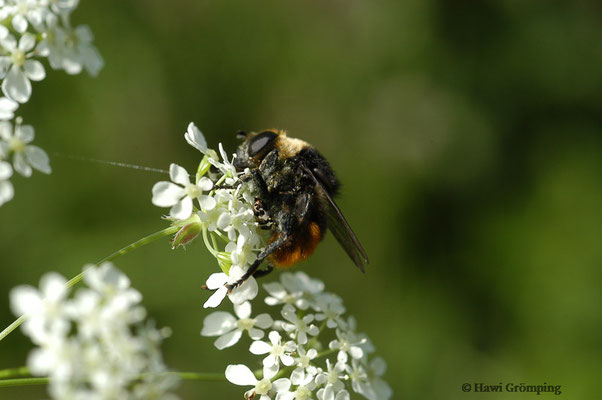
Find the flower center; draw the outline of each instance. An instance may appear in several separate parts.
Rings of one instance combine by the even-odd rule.
[[[309,367],[310,359],[307,355],[304,355],[299,357],[299,366],[304,367],[302,368],[307,368],[308,365]]]
[[[25,2],[20,2],[18,6],[18,10],[17,13],[20,14],[26,14],[29,10],[28,4]]]
[[[297,327],[300,332],[305,332],[309,329],[307,329],[307,325],[303,320],[299,320],[297,324]]]
[[[24,151],[26,144],[22,141],[14,137],[11,137],[9,141],[9,151],[12,151],[16,153],[20,153]]]
[[[241,319],[237,321],[237,325],[238,329],[243,330],[249,330],[253,328],[255,323],[254,319],[248,318],[244,318],[246,319]]]
[[[333,369],[334,370],[329,371],[328,374],[328,383],[333,384],[335,384],[339,379],[337,371]]]
[[[309,399],[311,395],[311,391],[309,389],[304,386],[300,386],[295,392],[295,399],[300,400],[305,400]]]
[[[200,197],[201,193],[202,195],[202,190],[197,186],[192,184],[188,184],[186,188],[187,196],[193,199]]]
[[[272,388],[272,384],[270,380],[266,378],[264,378],[256,384],[255,390],[256,394],[263,395],[267,394],[271,389]]]
[[[20,50],[15,50],[12,54],[12,63],[18,67],[20,67],[25,63],[26,57],[24,52]]]
[[[277,344],[279,345],[273,345],[271,353],[275,356],[281,356],[283,355],[285,350],[284,346]]]

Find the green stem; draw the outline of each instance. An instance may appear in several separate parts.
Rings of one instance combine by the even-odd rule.
[[[0,379],[5,378],[17,376],[25,376],[30,375],[29,370],[27,367],[24,366],[16,368],[12,368],[0,370]]]
[[[178,377],[183,380],[189,380],[212,381],[217,381],[221,382],[226,380],[224,373],[206,373],[184,372],[169,372],[168,374],[179,376]]]
[[[39,377],[32,377],[30,378],[20,378],[12,379],[0,380],[0,387],[21,386],[37,385],[46,384],[49,382],[49,378],[45,377],[37,378]]]
[[[213,246],[209,243],[207,227],[203,226],[202,233],[203,240],[206,247],[215,258],[217,258],[217,249],[213,248]]]
[[[97,264],[101,264],[108,261],[111,261],[136,249],[163,237],[174,234],[181,228],[177,226],[171,226],[160,231],[156,232],[141,239],[115,252],[99,261]],[[25,320],[25,315],[22,315],[1,332],[0,333],[0,342],[9,334],[22,324]],[[66,286],[69,288],[75,285],[83,279],[84,271],[67,282]]]
[[[177,372],[166,372],[165,375],[173,375],[178,377],[183,380],[212,381],[225,381],[226,379],[224,373],[208,373],[186,372]],[[27,377],[29,378],[0,379],[0,387],[22,386],[46,384],[50,381],[48,377]]]

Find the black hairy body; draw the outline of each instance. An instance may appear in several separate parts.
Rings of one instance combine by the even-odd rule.
[[[271,271],[274,267],[289,267],[308,258],[314,251],[331,224],[337,225],[338,229],[332,231],[359,268],[363,271],[363,261],[368,261],[360,244],[332,199],[338,192],[340,184],[327,160],[314,148],[302,140],[287,137],[283,131],[268,130],[257,134],[240,133],[245,140],[238,149],[234,163],[237,170],[242,171],[248,168],[249,172],[244,179],[252,180],[256,198],[254,209],[257,220],[262,226],[273,231],[269,242],[243,277],[232,288],[241,283],[252,275],[259,276]],[[258,271],[258,267],[267,258],[268,264],[266,270]]]

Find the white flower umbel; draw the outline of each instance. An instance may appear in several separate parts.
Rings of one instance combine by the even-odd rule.
[[[0,121],[0,158],[3,154],[6,158],[12,156],[14,169],[22,175],[28,177],[32,175],[32,167],[42,172],[47,174],[51,173],[51,169],[48,156],[45,151],[37,146],[29,144],[33,141],[35,135],[33,127],[29,125],[22,125],[19,117],[13,129],[12,123],[5,121]]]
[[[65,278],[56,273],[48,273],[40,280],[40,290],[29,286],[16,287],[11,293],[11,307],[17,315],[24,314],[25,318],[22,328],[37,346],[29,355],[27,365],[32,375],[49,377],[49,395],[55,399],[126,399],[175,398],[169,392],[175,385],[174,376],[168,375],[159,350],[160,343],[166,335],[163,330],[157,330],[152,324],[144,322],[146,312],[140,303],[142,297],[139,292],[131,287],[129,279],[109,262],[98,266],[84,266],[84,281],[88,286],[78,290],[74,297],[70,298]]]
[[[366,335],[356,332],[355,318],[345,316],[345,309],[341,298],[324,290],[324,284],[302,272],[281,274],[279,282],[266,283],[262,287],[271,289],[263,293],[267,304],[274,310],[272,315],[281,316],[285,319],[275,321],[268,336],[270,341],[254,340],[249,347],[249,352],[261,357],[264,370],[264,378],[260,380],[244,365],[229,365],[226,371],[226,378],[232,383],[255,387],[244,394],[249,398],[254,395],[277,400],[309,399],[330,400],[350,400],[352,391],[370,400],[386,400],[392,397],[391,388],[382,378],[387,366],[381,357],[369,358],[374,349]],[[239,343],[245,338],[238,333],[232,333],[238,328],[236,318],[229,313],[217,311],[206,318],[207,331],[213,336],[229,334],[228,345]],[[276,387],[278,381],[286,383]],[[312,325],[313,321],[319,321],[317,326]],[[250,308],[244,315],[250,315]]]
[[[32,94],[32,81],[40,81],[46,78],[46,69],[42,61],[47,58],[51,69],[62,69],[71,74],[77,74],[84,68],[92,75],[97,75],[103,65],[103,60],[98,51],[92,44],[93,36],[90,28],[84,25],[73,28],[70,21],[70,17],[80,0],[0,0],[0,86],[6,97],[0,97],[0,121],[8,121],[13,119],[19,104],[29,101]],[[12,128],[4,126],[0,141],[0,161],[9,159],[12,153],[14,170],[25,176],[30,176],[33,168],[49,174],[51,170],[46,153],[37,147],[29,144],[33,138],[33,128],[24,125],[22,132],[18,120],[13,135]],[[0,178],[0,206],[14,196],[13,186],[6,179]]]
[[[207,143],[202,133],[194,124],[190,123],[184,135],[186,141],[204,155],[193,178],[183,168],[171,163],[170,172],[172,182],[158,182],[152,188],[152,203],[161,207],[171,207],[170,215],[173,225],[180,227],[180,231],[176,234],[172,243],[174,247],[187,244],[197,236],[202,235],[205,246],[216,259],[222,272],[209,275],[204,288],[214,291],[204,303],[205,308],[217,307],[227,296],[234,304],[241,304],[256,297],[258,288],[255,279],[251,277],[242,283],[239,282],[265,245],[265,238],[255,218],[253,210],[254,200],[249,184],[240,179],[241,173],[237,172],[233,165],[232,158],[225,153],[223,146],[219,144],[219,153],[207,147]]]

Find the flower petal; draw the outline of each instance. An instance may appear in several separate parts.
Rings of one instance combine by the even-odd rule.
[[[19,41],[18,48],[20,50],[24,52],[27,52],[34,48],[36,42],[35,38],[32,34],[28,33],[24,33]]]
[[[24,153],[29,164],[34,168],[46,174],[50,174],[52,170],[51,169],[48,156],[46,152],[40,148],[36,146],[30,145],[25,148]]]
[[[209,276],[209,277],[206,282],[206,285],[208,289],[213,290],[217,289],[223,286],[227,283],[228,279],[228,276],[224,273],[214,273]]]
[[[261,329],[253,328],[252,328],[248,330],[249,337],[254,340],[258,340],[262,338],[266,334]]]
[[[26,177],[30,177],[32,173],[32,169],[30,165],[27,163],[25,155],[22,153],[15,153],[13,157],[13,166],[15,170],[16,171],[22,175]]]
[[[24,103],[28,101],[31,95],[32,90],[30,81],[19,67],[13,65],[8,72],[2,84],[2,89],[5,94],[12,99],[20,103]]]
[[[251,385],[256,385],[257,380],[251,370],[246,366],[242,364],[238,364],[236,365],[228,365],[225,372],[226,379],[232,383],[238,385],[246,386]]]
[[[230,300],[235,304],[239,304],[245,301],[254,299],[257,295],[258,291],[258,286],[256,282],[255,278],[251,277],[248,279],[239,286],[233,289],[229,296]]]
[[[200,205],[203,210],[209,211],[214,209],[217,203],[215,199],[213,197],[206,195],[200,195],[198,199]]]
[[[203,305],[203,308],[214,308],[218,306],[223,300],[226,296],[228,292],[227,288],[224,286],[222,286],[213,293],[209,298]]]
[[[201,152],[204,153],[207,151],[207,143],[201,131],[197,128],[195,124],[191,122],[188,126],[187,132],[185,134],[185,138],[187,142]]]
[[[184,197],[170,209],[170,216],[178,220],[184,220],[188,218],[192,213],[193,207],[193,203],[191,197]]]
[[[233,331],[225,334],[219,337],[214,343],[214,344],[218,350],[221,350],[228,347],[232,346],[238,342],[242,335],[242,331],[238,330]]]
[[[14,113],[18,107],[18,103],[6,97],[2,97],[1,99],[0,97],[0,120],[6,120],[11,119],[14,117]]]
[[[35,137],[35,133],[33,127],[30,125],[22,125],[16,124],[14,131],[14,135],[16,139],[18,139],[24,143],[30,143]]]
[[[40,290],[46,300],[54,301],[55,302],[65,297],[68,290],[66,285],[67,283],[66,279],[61,275],[55,272],[49,272],[42,276],[40,280]]]
[[[255,317],[255,326],[256,326],[262,329],[266,329],[272,326],[273,325],[273,321],[272,317],[268,314],[266,312]]]
[[[201,333],[202,336],[217,336],[222,335],[236,328],[236,318],[229,313],[221,311],[218,311],[208,315],[203,322],[203,327]]]
[[[23,15],[19,14],[18,14],[13,17],[12,23],[13,27],[17,32],[22,33],[26,31],[28,26],[28,24],[27,20]]]
[[[251,345],[249,349],[249,351],[253,354],[259,355],[268,353],[270,352],[272,347],[268,344],[266,342],[260,341],[254,341]]]
[[[176,164],[172,163],[169,170],[170,174],[170,179],[174,182],[179,184],[185,187],[190,184],[190,180],[189,175],[186,170],[182,167]]]
[[[11,165],[7,162],[3,161],[0,161],[0,180],[4,180],[9,178],[11,177],[13,172],[12,169]]]
[[[245,319],[250,317],[251,313],[251,303],[247,301],[243,303],[234,305],[234,311],[236,315],[239,319]]]
[[[41,62],[34,60],[26,60],[23,66],[25,73],[31,80],[35,81],[39,81],[43,80],[46,76],[45,70]]]
[[[213,187],[213,182],[209,179],[206,177],[202,177],[197,184],[197,185],[200,189],[204,191],[208,191],[212,189]]]
[[[277,392],[281,392],[288,391],[291,386],[291,381],[287,378],[281,378],[272,382],[272,388]]]
[[[182,197],[185,196],[185,189],[171,182],[162,181],[155,184],[152,189],[152,203],[157,206],[162,207],[170,207],[174,205],[179,202]]]
[[[9,201],[14,197],[14,189],[12,183],[8,181],[0,181],[0,206]]]
[[[42,299],[37,289],[27,285],[18,286],[11,290],[10,295],[10,303],[12,312],[17,315],[27,314],[41,310],[42,303]]]

